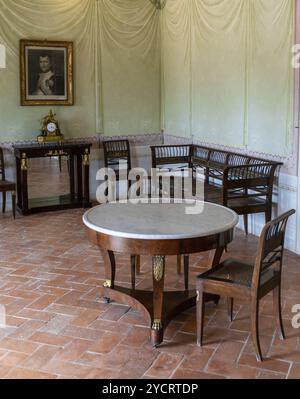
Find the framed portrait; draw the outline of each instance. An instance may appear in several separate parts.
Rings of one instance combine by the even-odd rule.
[[[21,105],[74,105],[73,71],[73,42],[57,41],[20,40],[20,77],[21,99]]]

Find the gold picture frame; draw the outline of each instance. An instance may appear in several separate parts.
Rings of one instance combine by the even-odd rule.
[[[68,41],[26,40],[20,40],[20,83],[21,105],[26,106],[33,105],[37,106],[54,105],[65,105],[70,106],[74,104],[73,64],[73,43]]]

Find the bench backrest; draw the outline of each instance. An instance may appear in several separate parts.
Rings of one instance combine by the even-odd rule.
[[[175,166],[179,164],[185,164],[192,168],[201,167],[205,168],[207,181],[211,178],[222,180],[225,168],[230,167],[235,167],[249,165],[253,165],[262,166],[256,170],[262,176],[267,176],[271,177],[273,182],[273,176],[271,176],[278,166],[282,165],[282,163],[256,157],[252,157],[247,155],[221,150],[199,145],[163,145],[159,146],[151,146],[152,156],[152,167],[158,167],[171,164]],[[250,179],[254,168],[251,169],[248,174],[245,168],[245,179]]]
[[[170,166],[174,164],[174,168],[179,165],[185,167],[191,167],[191,153],[192,149],[191,145],[164,145],[162,146],[151,146],[152,160],[152,167],[155,168],[166,165]]]
[[[253,157],[246,155],[202,146],[197,145],[193,145],[192,156],[192,165],[197,166],[206,167],[207,171],[206,172],[207,179],[211,178],[210,177],[222,180],[223,174],[224,169],[228,166],[260,165],[279,166],[283,163],[268,160],[263,158]],[[262,168],[259,170],[267,172],[264,174],[267,174],[271,171],[270,168]]]

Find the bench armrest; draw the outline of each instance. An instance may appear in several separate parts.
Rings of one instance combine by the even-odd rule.
[[[225,166],[223,173],[223,182],[233,188],[236,187],[242,187],[246,186],[250,184],[257,185],[268,180],[269,183],[273,184],[274,176],[277,166],[278,165],[274,163],[270,163],[266,162],[266,163],[229,166]]]
[[[271,204],[272,200],[274,177],[276,169],[278,165],[274,163],[265,163],[237,166],[228,166],[224,169],[222,189],[223,193],[223,202],[225,206],[228,200],[233,199],[241,199],[258,197],[263,198]]]

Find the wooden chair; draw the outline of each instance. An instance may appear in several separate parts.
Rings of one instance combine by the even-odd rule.
[[[103,142],[104,156],[104,164],[106,168],[109,168],[114,170],[117,182],[120,182],[121,173],[119,167],[120,167],[120,163],[126,165],[127,171],[126,179],[128,179],[128,175],[131,169],[130,145],[128,140],[112,140]],[[119,196],[120,185],[118,183],[117,188],[117,196]],[[130,186],[130,181],[128,181],[128,189]]]
[[[192,158],[192,146],[188,144],[179,144],[175,145],[168,145],[150,146],[151,150],[152,162],[152,168],[156,168],[161,169],[167,172],[175,173],[180,171],[183,172],[188,169],[192,169],[191,156]],[[177,258],[177,273],[181,275],[182,261],[183,257],[184,273],[184,280],[185,288],[188,289],[188,279],[189,259],[188,255],[184,256],[178,255]],[[174,179],[172,176],[170,179],[170,197],[173,198],[175,197],[174,188]],[[159,196],[162,196],[162,182],[160,179],[159,186]],[[185,196],[184,186],[182,192],[182,198],[186,197]]]
[[[197,344],[202,347],[203,337],[203,331],[205,304],[205,294],[215,294],[228,297],[228,313],[231,321],[232,320],[233,298],[246,301],[251,305],[251,333],[257,360],[263,361],[259,339],[258,325],[259,307],[259,303],[260,299],[273,290],[273,302],[275,319],[282,339],[285,338],[282,320],[281,309],[281,279],[285,232],[288,219],[291,215],[295,213],[295,210],[290,210],[265,225],[260,236],[258,250],[254,264],[248,264],[235,259],[229,259],[224,261],[214,268],[198,276],[196,281],[197,295]]]
[[[127,178],[131,168],[131,164],[130,145],[128,140],[111,140],[103,142],[104,156],[104,161],[105,167],[113,169],[115,172],[117,181],[120,181],[120,173],[119,168],[120,162],[126,163],[127,171]],[[132,288],[135,289],[135,273],[140,274],[140,256],[131,255],[131,268],[132,284]],[[128,182],[128,186],[130,186],[130,182]]]
[[[5,180],[5,169],[3,151],[1,147],[0,148],[0,192],[2,192],[2,212],[4,213],[6,209],[6,194],[7,192],[11,192],[12,198],[12,206],[13,216],[15,219],[16,203],[16,183]]]
[[[103,141],[104,155],[104,159],[105,167],[111,168],[115,170],[117,180],[119,180],[120,175],[119,166],[119,162],[123,162],[127,164],[127,171],[129,172],[131,168],[131,164],[130,147],[128,140],[113,140],[109,141]]]
[[[170,192],[166,193],[172,198],[179,194],[184,199],[185,195],[184,187],[182,185],[182,192],[176,193],[174,192],[175,188],[174,176],[179,174],[180,175],[189,169],[192,169],[191,158],[191,146],[183,144],[184,145],[171,145],[151,146],[152,162],[152,168],[161,170],[165,174],[170,177]],[[163,194],[163,184],[161,178],[160,178],[158,191],[158,195],[161,197]]]

